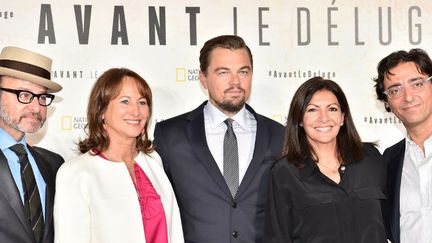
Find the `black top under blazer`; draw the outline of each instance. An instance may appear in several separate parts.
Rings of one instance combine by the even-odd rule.
[[[155,147],[161,157],[169,178],[173,185],[180,209],[185,240],[186,243],[263,243],[264,211],[266,194],[268,187],[268,175],[271,167],[280,155],[283,141],[283,125],[254,112],[247,104],[245,108],[253,114],[257,122],[256,140],[252,159],[245,175],[239,186],[235,199],[232,197],[221,172],[210,152],[206,139],[203,110],[206,103],[205,102],[194,110],[176,117],[157,123],[155,130]]]

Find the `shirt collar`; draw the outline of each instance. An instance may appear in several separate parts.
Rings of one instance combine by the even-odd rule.
[[[418,145],[410,138],[409,134],[407,134],[405,140],[405,150],[408,151],[418,150],[422,150],[419,145]],[[424,150],[425,151],[420,151],[424,154],[422,155],[427,157],[431,155],[432,151],[432,134],[430,137],[425,140],[423,144]]]
[[[430,145],[428,146],[432,145],[432,135],[427,139],[426,139],[424,143],[425,147],[428,145]]]
[[[204,112],[211,128],[215,128],[222,124],[229,117],[225,114],[222,111],[212,104],[212,102],[208,101],[206,105],[204,107]],[[244,105],[240,111],[235,114],[235,115],[231,117],[235,122],[243,128],[247,128],[247,118],[248,120],[247,111]]]
[[[408,133],[407,133],[406,137],[406,141],[407,145],[412,146],[418,146],[410,137]],[[424,146],[426,147],[428,145],[432,144],[432,135],[424,141]]]
[[[2,151],[9,148],[10,147],[17,143],[17,141],[4,130],[1,127],[0,130],[0,148]],[[26,146],[26,142],[25,137],[24,135],[23,137],[18,143],[20,143]]]

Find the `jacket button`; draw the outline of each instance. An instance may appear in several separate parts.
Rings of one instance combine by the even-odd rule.
[[[235,202],[232,203],[232,208],[236,208],[237,207],[237,203]]]
[[[234,232],[232,234],[233,238],[237,238],[239,235],[240,234],[236,231],[232,231]]]

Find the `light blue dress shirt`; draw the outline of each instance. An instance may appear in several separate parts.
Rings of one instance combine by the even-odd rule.
[[[21,199],[24,205],[24,194],[22,182],[21,178],[20,165],[18,156],[11,150],[9,148],[18,142],[6,132],[0,127],[0,148],[2,152],[6,158],[12,175],[18,190],[20,194]],[[26,141],[24,136],[18,143],[23,144],[28,156],[29,161],[33,171],[38,188],[41,200],[42,210],[45,219],[45,202],[46,188],[46,184],[34,159],[27,147]]]

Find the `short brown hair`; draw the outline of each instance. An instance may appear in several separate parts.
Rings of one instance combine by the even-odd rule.
[[[211,39],[206,42],[200,51],[200,55],[199,59],[200,63],[200,70],[205,74],[207,74],[207,69],[210,63],[210,55],[212,51],[216,48],[221,48],[233,50],[241,49],[245,49],[249,56],[252,69],[253,67],[253,59],[252,54],[249,48],[241,37],[233,35],[222,35]]]
[[[150,87],[142,77],[133,71],[126,68],[112,68],[103,73],[98,79],[94,85],[90,94],[87,110],[87,123],[86,128],[87,138],[86,138],[78,143],[79,150],[83,153],[93,149],[102,152],[106,150],[110,144],[110,140],[103,126],[103,115],[107,109],[109,102],[115,98],[121,91],[123,79],[126,77],[132,77],[136,82],[139,93],[146,99],[149,109],[149,115],[144,128],[144,134],[138,136],[136,142],[136,149],[147,154],[153,151],[153,144],[149,139],[147,130],[149,121],[152,113],[152,95]]]

